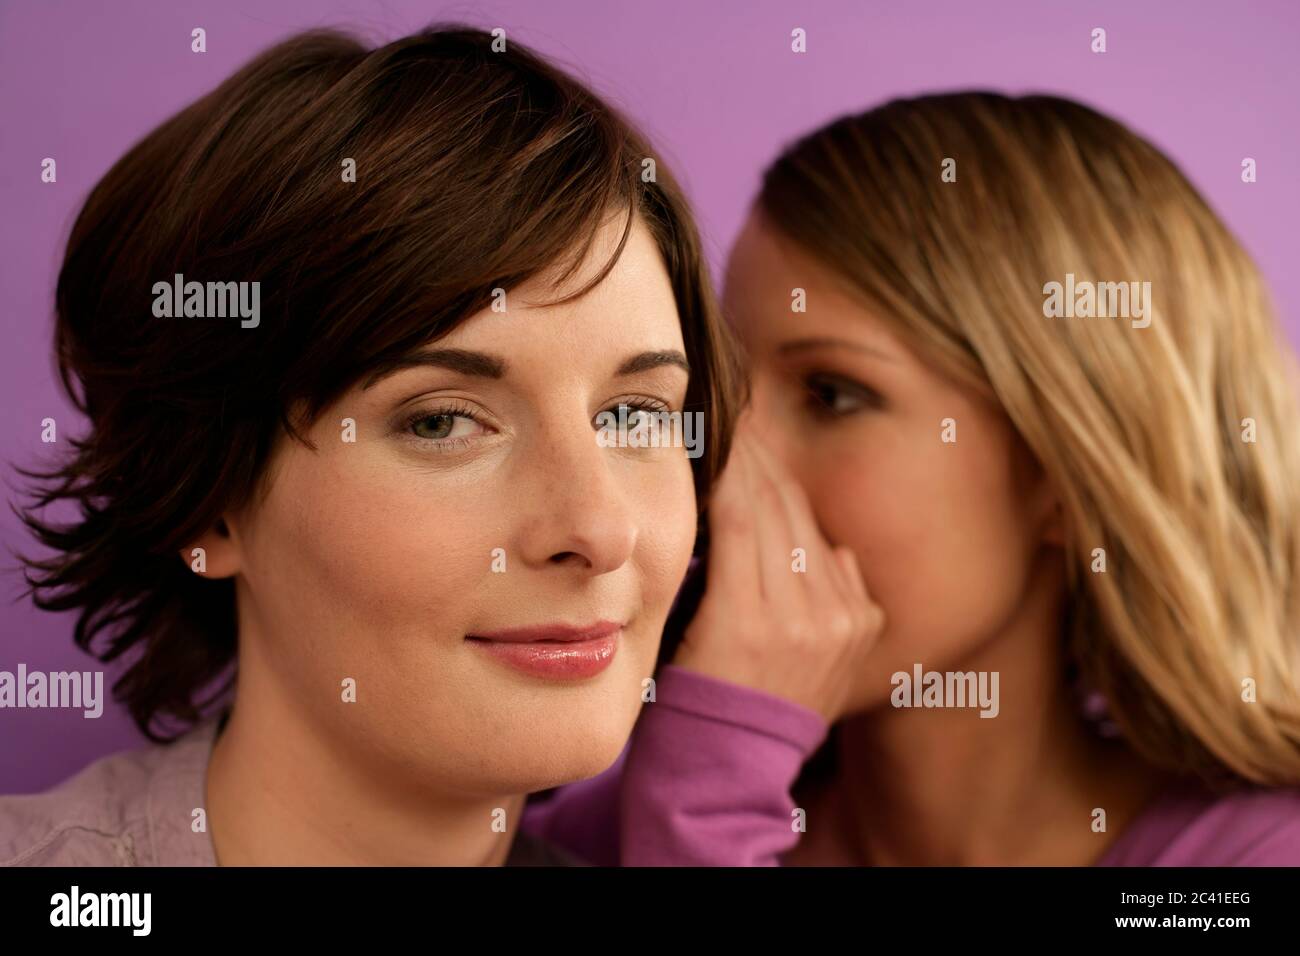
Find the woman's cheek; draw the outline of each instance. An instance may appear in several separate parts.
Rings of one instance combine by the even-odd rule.
[[[633,491],[635,509],[640,526],[637,562],[641,580],[642,600],[647,609],[654,609],[664,620],[688,568],[697,530],[697,514],[693,473],[688,459],[684,458],[679,462],[665,462],[648,469],[635,484]]]
[[[893,671],[904,656],[913,661],[929,647],[942,646],[952,613],[962,601],[951,590],[954,561],[965,560],[959,555],[966,529],[954,523],[941,502],[942,489],[936,486],[936,475],[917,467],[917,454],[837,456],[827,461],[806,486],[820,527],[834,545],[853,549],[870,599],[884,610],[886,621],[875,659]],[[875,684],[879,675],[865,676]]]
[[[444,494],[436,477],[413,476],[401,471],[338,467],[315,470],[292,505],[290,542],[294,545],[281,557],[304,567],[317,598],[343,618],[362,616],[373,625],[382,621],[405,625],[416,612],[422,616],[446,607],[472,583],[476,571],[490,568],[491,546],[480,538],[492,535],[482,501],[466,500]]]
[[[916,495],[914,483],[897,474],[887,458],[866,455],[848,456],[840,455],[814,464],[804,484],[820,529],[833,546],[851,548],[855,553],[868,591],[877,602],[883,605],[902,563],[916,561],[918,521],[925,522],[911,498]]]

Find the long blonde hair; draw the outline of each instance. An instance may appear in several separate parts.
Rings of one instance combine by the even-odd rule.
[[[1263,283],[1251,259],[1172,162],[1131,130],[1085,106],[1061,98],[969,92],[894,101],[866,113],[842,118],[794,143],[765,173],[759,209],[778,230],[828,266],[913,347],[955,377],[996,397],[1057,488],[1070,530],[1066,549],[1070,599],[1065,638],[1087,681],[1107,698],[1110,714],[1134,749],[1154,765],[1207,779],[1278,785],[1300,784],[1300,430],[1293,355],[1279,332]],[[1144,318],[1047,317],[1048,283],[1069,281],[1076,283],[1151,282]]]

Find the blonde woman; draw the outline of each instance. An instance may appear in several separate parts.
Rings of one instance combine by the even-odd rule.
[[[1291,367],[1256,267],[1170,159],[1117,122],[1064,98],[962,93],[904,100],[834,122],[797,142],[772,164],[728,266],[725,305],[751,354],[752,403],[712,506],[707,588],[627,754],[621,779],[588,784],[536,809],[537,831],[568,839],[577,820],[617,806],[623,862],[966,865],[1300,864],[1300,435]]]

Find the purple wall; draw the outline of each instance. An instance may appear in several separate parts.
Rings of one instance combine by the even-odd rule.
[[[697,208],[715,271],[742,218],[762,166],[786,140],[846,111],[856,111],[887,97],[976,86],[1022,93],[1034,89],[1077,97],[1132,124],[1172,154],[1253,253],[1269,280],[1293,341],[1300,342],[1300,270],[1292,231],[1300,220],[1300,5],[1291,0],[969,0],[762,2],[762,0],[500,0],[476,5],[411,0],[6,0],[0,4],[0,455],[7,488],[15,483],[10,463],[30,466],[66,441],[78,429],[56,388],[49,354],[52,292],[62,247],[80,202],[109,165],[150,128],[218,82],[271,41],[310,26],[353,26],[376,40],[407,34],[424,23],[449,18],[505,30],[569,66],[639,121],[682,178]],[[114,705],[99,720],[85,720],[79,710],[0,710],[0,793],[42,790],[103,753],[141,742],[132,725]],[[8,562],[0,581],[0,671],[89,669],[91,660],[72,647],[70,617],[38,612],[20,597],[21,583]],[[7,508],[0,514],[0,544],[25,548],[27,539]],[[49,415],[59,420],[60,445],[42,445],[39,422]],[[808,33],[808,53],[790,53],[790,30],[802,26]],[[58,160],[58,183],[40,182],[40,163],[46,156]],[[208,53],[190,53],[190,29],[206,29]],[[1258,160],[1258,183],[1240,181],[1243,156]],[[1090,52],[1090,30],[1107,30],[1108,53]]]

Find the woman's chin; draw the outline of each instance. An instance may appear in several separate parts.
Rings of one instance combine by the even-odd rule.
[[[622,751],[626,735],[611,732],[605,740],[593,741],[590,735],[575,735],[570,739],[551,739],[544,751],[535,745],[521,742],[518,749],[498,751],[492,766],[477,768],[473,780],[466,781],[468,790],[497,795],[525,794],[578,782],[599,775],[613,765]]]

